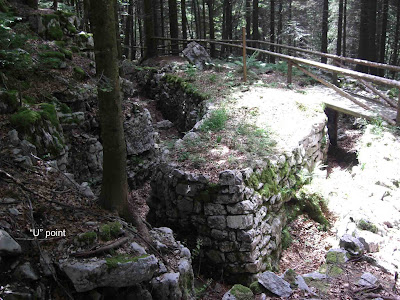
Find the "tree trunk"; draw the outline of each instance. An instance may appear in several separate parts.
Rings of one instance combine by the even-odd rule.
[[[131,33],[133,29],[133,0],[129,0],[128,13],[126,21],[125,33],[124,46],[124,51],[123,51],[126,58],[128,59],[130,58],[129,56],[131,48],[130,46],[133,42],[132,39],[132,35]]]
[[[150,0],[144,0],[144,22],[145,46],[146,50],[145,51],[144,59],[147,59],[156,56],[156,42],[154,38],[154,31],[153,14],[153,10],[152,1]]]
[[[339,0],[339,7],[338,22],[337,41],[336,55],[340,56],[342,51],[342,36],[343,26],[342,28],[343,22],[343,0]]]
[[[163,0],[161,0],[159,1],[160,9],[160,16],[161,32],[160,36],[163,37],[165,37],[165,33],[164,18],[164,7]],[[165,43],[164,40],[160,40],[161,50],[162,48],[161,53],[164,53],[165,51],[164,47]]]
[[[144,57],[143,40],[143,31],[142,20],[140,6],[139,4],[137,7],[138,23],[139,39],[140,53],[142,59]]]
[[[361,0],[361,7],[360,30],[359,41],[358,58],[363,59],[371,61],[376,61],[377,56],[376,53],[376,16],[377,0]],[[360,65],[358,65],[357,70],[361,72],[368,73],[368,67]],[[376,68],[370,68],[370,73],[374,74],[378,73]]]
[[[213,40],[215,39],[214,17],[214,4],[213,0],[207,0],[208,7],[209,11],[209,31],[210,39]],[[210,46],[210,55],[211,57],[215,57],[216,55],[215,44],[211,43]]]
[[[270,41],[271,43],[275,43],[275,0],[270,0]],[[275,63],[275,58],[274,56],[270,56],[269,58],[269,62],[271,63]],[[270,51],[274,53],[275,49],[273,45],[270,46]]]
[[[91,0],[91,23],[93,27],[95,47],[96,68],[96,72],[99,77],[98,82],[98,90],[99,110],[102,142],[103,146],[103,173],[100,200],[100,204],[106,209],[112,211],[117,211],[120,215],[125,217],[130,221],[132,218],[128,209],[128,188],[126,172],[126,148],[123,125],[123,116],[121,103],[119,79],[118,62],[117,36],[115,22],[115,5],[114,1],[102,0]]]
[[[34,9],[38,9],[38,2],[40,1],[36,0],[25,0],[24,3],[30,7]]]
[[[246,20],[246,34],[248,40],[251,36],[251,0],[246,0],[245,4],[246,6],[245,16]]]
[[[397,1],[397,14],[396,23],[395,36],[393,48],[393,52],[391,64],[393,65],[397,65],[398,57],[398,48],[399,42],[400,24],[400,1]],[[394,72],[392,72],[392,77],[395,78],[396,73]]]
[[[258,0],[253,0],[253,9],[252,14],[253,12],[252,19],[253,26],[252,33],[252,39],[254,40],[258,40],[259,38],[259,9]]]
[[[53,4],[52,7],[54,10],[58,10],[58,0],[53,0]]]
[[[183,39],[187,39],[188,38],[187,31],[187,24],[186,7],[186,0],[181,0],[181,5],[182,23],[182,35]],[[185,44],[186,46],[186,43]]]
[[[202,19],[203,35],[203,39],[206,39],[206,17],[205,4],[205,0],[203,0],[202,3]]]
[[[288,11],[288,25],[291,29],[292,27],[292,0],[289,0]],[[291,46],[293,45],[292,33],[290,30],[288,38],[288,45]],[[288,49],[288,55],[292,54],[291,53],[290,49],[289,51]]]
[[[177,5],[177,1],[175,0],[168,0],[169,13],[170,25],[170,34],[171,38],[176,39],[178,38],[178,24]],[[176,41],[172,41],[172,47],[171,45],[172,54],[174,55],[178,55],[179,53],[179,49],[178,42]]]
[[[326,53],[327,53],[328,45],[328,27],[329,7],[329,0],[324,0],[323,5],[322,24],[322,28],[321,47],[321,52]],[[321,62],[323,63],[327,63],[327,58],[325,57],[321,57]]]
[[[278,17],[278,25],[277,40],[278,44],[282,44],[282,38],[283,20],[282,12],[283,10],[283,0],[279,0]],[[280,53],[281,53],[281,49],[280,47],[276,50]]]
[[[115,30],[117,45],[116,43],[117,48],[118,60],[121,60],[122,58],[122,46],[120,33],[119,24],[119,20],[118,5],[118,1],[113,1],[114,5],[114,11],[115,17],[114,15],[115,25]]]
[[[383,0],[382,5],[382,19],[381,36],[380,43],[379,62],[381,63],[385,63],[386,45],[387,30],[388,20],[388,9],[389,5],[388,0]],[[382,68],[381,70],[380,68],[379,73],[380,76],[384,76],[385,72]]]
[[[91,30],[89,24],[89,19],[90,5],[90,1],[88,0],[83,0],[83,30],[87,32],[91,32]]]
[[[347,37],[347,0],[344,0],[343,13],[343,41],[342,46],[343,44],[343,56],[346,56],[347,40],[346,41]]]

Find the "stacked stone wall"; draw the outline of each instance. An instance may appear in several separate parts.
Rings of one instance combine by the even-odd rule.
[[[247,282],[252,280],[252,275],[276,267],[282,250],[281,243],[282,230],[286,223],[285,203],[303,183],[302,176],[304,170],[311,171],[318,162],[326,158],[328,141],[325,117],[320,122],[314,125],[309,134],[300,141],[297,147],[288,153],[272,157],[253,169],[249,168],[241,170],[226,170],[220,173],[218,182],[211,182],[206,175],[187,173],[172,164],[164,164],[159,166],[152,181],[152,195],[148,202],[150,209],[149,220],[156,225],[170,226],[178,232],[189,232],[191,237],[201,239],[203,252],[207,261],[204,265],[213,267],[214,274],[223,273],[227,280]]]

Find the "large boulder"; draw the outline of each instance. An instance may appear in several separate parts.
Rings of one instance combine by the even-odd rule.
[[[90,259],[84,260],[68,259],[60,262],[59,267],[68,277],[72,282],[77,292],[83,292],[88,291],[100,287],[123,287],[132,286],[145,281],[149,281],[153,276],[158,267],[158,259],[153,255],[149,256],[133,258],[129,261],[124,260],[120,262],[107,260],[101,259]]]
[[[203,70],[205,63],[207,63],[211,62],[210,56],[204,47],[195,42],[190,42],[187,46],[182,52],[184,56],[188,59],[190,63],[194,64],[199,70]]]

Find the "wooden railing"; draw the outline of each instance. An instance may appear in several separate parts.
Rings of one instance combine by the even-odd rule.
[[[398,81],[378,76],[364,73],[348,69],[341,65],[339,61],[363,65],[376,68],[389,70],[396,72],[400,72],[400,67],[357,59],[333,55],[284,45],[260,41],[250,40],[246,41],[246,39],[240,40],[224,40],[190,39],[190,40],[155,37],[154,39],[188,43],[192,41],[219,45],[234,48],[238,48],[243,49],[243,64],[246,65],[246,51],[256,51],[282,59],[287,61],[288,65],[287,81],[289,85],[292,81],[292,66],[296,67],[303,72],[326,86],[333,89],[341,95],[364,108],[368,110],[372,110],[371,108],[358,100],[353,96],[333,84],[314,74],[301,66],[304,65],[313,67],[330,72],[335,75],[339,74],[359,79],[362,84],[365,84],[365,81],[385,85],[399,89],[399,98],[397,103],[390,99],[381,93],[372,86],[367,83],[366,87],[380,97],[385,96],[383,100],[387,102],[391,106],[397,109],[396,121],[382,114],[378,113],[381,118],[393,126],[395,124],[400,125],[400,82]],[[261,43],[300,52],[312,54],[333,59],[340,66],[336,66],[314,61],[309,59],[306,59],[253,47],[248,47],[245,42]],[[246,68],[244,68],[244,76],[246,76]],[[243,44],[232,44],[241,42]]]

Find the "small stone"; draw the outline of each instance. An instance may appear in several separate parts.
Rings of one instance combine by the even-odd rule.
[[[378,280],[375,276],[368,272],[364,272],[357,284],[361,286],[368,287],[375,285]]]
[[[281,297],[289,297],[293,292],[291,288],[290,289],[290,284],[272,272],[266,271],[259,276],[258,282],[262,285],[268,290],[277,295]]]
[[[362,243],[356,238],[348,234],[346,234],[342,236],[342,237],[339,244],[341,248],[345,249],[348,252],[353,256],[358,256],[363,254],[364,252],[364,247]]]
[[[0,229],[0,255],[6,254],[10,255],[14,255],[19,254],[22,252],[21,247],[6,231]]]
[[[146,254],[146,250],[141,246],[137,243],[136,242],[132,242],[130,246],[131,246],[131,248],[134,252],[136,256],[140,256]]]
[[[9,130],[8,135],[9,139],[11,144],[14,146],[18,146],[20,144],[20,140],[18,136],[18,132],[14,129],[10,131]]]
[[[35,281],[39,279],[38,275],[36,273],[29,262],[27,262],[23,264],[19,266],[18,266],[14,273],[16,277],[22,279],[26,279]]]
[[[242,215],[228,216],[227,219],[227,225],[229,228],[236,229],[247,229],[251,228],[252,225],[254,225],[253,219],[253,215],[251,214],[247,214],[249,215]]]
[[[14,204],[19,202],[19,201],[13,198],[1,198],[0,200],[0,204]]]
[[[15,208],[11,208],[7,211],[9,211],[9,213],[15,216],[16,216],[20,215],[20,211],[19,213],[18,209]]]
[[[255,298],[251,289],[240,284],[235,284],[229,291],[225,293],[222,299],[223,300],[251,300]]]
[[[194,132],[189,132],[183,137],[183,141],[185,141],[185,142],[198,140],[200,137],[198,133]]]
[[[174,125],[171,121],[167,120],[164,120],[157,122],[155,125],[156,128],[161,129],[168,129],[174,126]]]

